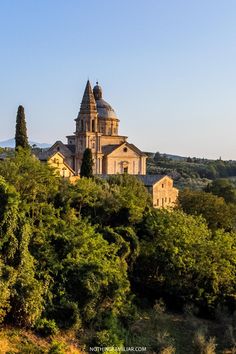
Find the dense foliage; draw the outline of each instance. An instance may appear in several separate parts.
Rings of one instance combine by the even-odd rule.
[[[151,174],[165,174],[169,175],[174,179],[176,187],[180,189],[189,188],[197,190],[204,190],[212,180],[232,178],[232,183],[235,188],[236,165],[236,161],[224,161],[220,158],[216,160],[212,160],[200,158],[187,158],[162,154],[158,152],[154,154],[148,154],[149,156],[147,163],[147,171]]]
[[[65,179],[58,177],[48,165],[40,162],[26,150],[19,149],[16,155],[0,162],[0,319],[3,324],[12,324],[28,328],[34,328],[42,335],[50,335],[57,332],[58,328],[74,329],[87,344],[109,346],[134,345],[138,338],[133,335],[133,324],[137,319],[137,309],[141,306],[150,306],[161,297],[169,307],[181,310],[188,304],[196,307],[199,314],[206,316],[214,316],[218,306],[227,306],[232,312],[235,306],[236,270],[236,237],[231,208],[233,204],[211,193],[193,194],[189,191],[180,196],[180,206],[175,211],[153,210],[149,194],[139,180],[129,175],[114,176],[107,179],[89,178],[82,178],[75,184],[71,184]],[[152,349],[161,348],[153,338]]]

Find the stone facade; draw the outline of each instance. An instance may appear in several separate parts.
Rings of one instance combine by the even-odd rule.
[[[168,176],[162,175],[147,175],[145,176],[138,176],[142,181],[148,190],[152,197],[153,203],[153,207],[158,208],[173,208],[176,204],[178,196],[178,189],[174,187],[173,186],[173,179]]]
[[[77,118],[75,119],[76,125],[76,130],[74,134],[67,136],[67,145],[58,140],[52,145],[46,153],[39,154],[38,158],[43,161],[48,161],[49,164],[57,169],[62,177],[69,178],[73,184],[78,180],[84,151],[86,148],[90,148],[92,152],[94,164],[94,174],[99,175],[104,178],[112,175],[128,173],[140,178],[152,196],[154,208],[172,208],[176,203],[178,194],[178,190],[173,187],[173,181],[169,176],[151,175],[146,175],[146,160],[147,156],[134,145],[128,142],[126,136],[119,135],[119,121],[114,110],[102,97],[102,88],[97,84],[92,91],[89,80],[86,86]]]
[[[55,152],[47,161],[50,166],[54,168],[56,172],[60,174],[61,177],[69,178],[74,176],[74,172],[72,168],[66,163],[63,155],[59,152]]]
[[[178,195],[178,189],[174,188],[173,185],[173,181],[170,177],[166,176],[163,177],[163,178],[154,185],[153,186],[152,190],[153,206],[157,208],[161,208],[162,207],[167,208],[175,206],[176,204],[177,199]]]
[[[63,144],[61,141],[57,141],[48,151],[49,156],[59,151],[64,157],[64,162],[73,169],[75,175],[79,175],[84,151],[86,148],[90,148],[92,152],[94,164],[94,174],[98,175],[107,174],[120,174],[124,173],[146,175],[146,160],[147,156],[135,146],[127,142],[127,136],[119,136],[119,121],[114,110],[102,97],[102,88],[97,84],[92,91],[89,80],[86,85],[80,108],[79,114],[75,120],[76,124],[76,130],[74,134],[67,136],[67,144]]]

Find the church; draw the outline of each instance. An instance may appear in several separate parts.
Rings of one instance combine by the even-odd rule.
[[[147,156],[134,145],[127,141],[127,136],[119,135],[119,120],[113,108],[103,98],[102,89],[97,82],[92,91],[90,83],[88,79],[85,89],[77,118],[75,119],[76,125],[75,133],[71,135],[67,136],[67,145],[59,141],[55,142],[47,151],[47,159],[51,159],[55,164],[58,157],[63,161],[64,169],[64,173],[76,176],[80,174],[80,169],[84,152],[86,148],[91,148],[94,163],[93,168],[94,175],[108,175],[128,173],[134,175],[146,175],[146,162]]]
[[[37,156],[40,160],[48,163],[59,172],[62,177],[69,178],[72,184],[79,179],[80,171],[84,152],[86,148],[91,149],[93,158],[93,173],[105,178],[109,175],[123,174],[125,173],[134,175],[141,180],[148,190],[152,197],[154,208],[171,208],[175,206],[178,194],[178,190],[173,185],[173,181],[169,176],[161,175],[152,175],[146,174],[146,162],[147,156],[134,145],[127,141],[127,136],[119,135],[119,120],[113,108],[103,98],[102,89],[97,82],[92,91],[90,81],[87,82],[80,107],[78,115],[75,120],[76,126],[74,134],[67,136],[67,144],[57,140],[48,150],[40,152]]]

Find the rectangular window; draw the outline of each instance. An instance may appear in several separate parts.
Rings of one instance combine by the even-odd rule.
[[[128,173],[128,167],[124,167],[124,173]]]
[[[157,206],[159,206],[159,199],[157,199]]]
[[[162,198],[162,206],[164,206],[164,198]]]
[[[169,198],[169,203],[171,203],[171,198]]]

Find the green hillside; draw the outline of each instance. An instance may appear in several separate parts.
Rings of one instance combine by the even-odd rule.
[[[150,196],[142,183],[131,175],[112,176],[105,180],[93,177],[80,179],[74,184],[58,176],[53,169],[37,160],[30,152],[19,149],[15,154],[0,162],[0,318],[1,324],[0,347],[3,353],[76,353],[84,349],[85,353],[93,352],[97,346],[105,353],[117,353],[125,346],[131,352],[138,352],[133,348],[140,347],[139,352],[156,353],[234,353],[236,341],[235,301],[236,297],[236,196],[234,184],[224,180],[216,180],[203,191],[186,190],[180,193],[178,206],[173,210],[153,209]]]

